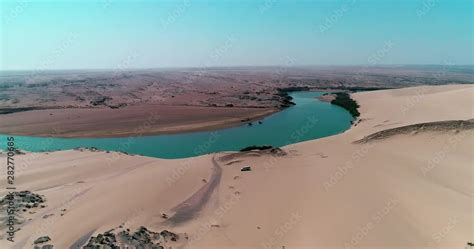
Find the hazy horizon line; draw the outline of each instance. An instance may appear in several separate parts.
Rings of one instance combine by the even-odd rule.
[[[367,64],[318,64],[296,65],[244,65],[222,66],[207,66],[203,67],[193,66],[181,66],[159,67],[140,67],[118,68],[66,68],[56,69],[52,68],[44,69],[33,68],[29,69],[0,69],[0,72],[25,71],[38,71],[42,72],[51,71],[115,71],[134,71],[147,70],[180,69],[215,69],[238,68],[297,68],[320,67],[366,67],[368,68],[393,67],[414,66],[412,67],[421,66],[434,66],[457,67],[474,67],[474,64],[448,64],[443,64],[379,64],[375,65]]]

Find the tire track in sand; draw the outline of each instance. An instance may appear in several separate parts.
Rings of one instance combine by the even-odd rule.
[[[175,213],[168,221],[176,225],[187,221],[195,217],[198,213],[205,205],[209,200],[212,194],[220,182],[222,174],[222,168],[217,162],[214,155],[212,158],[213,167],[213,171],[209,181],[191,196],[187,199],[172,209]]]

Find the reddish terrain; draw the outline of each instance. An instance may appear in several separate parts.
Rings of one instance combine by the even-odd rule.
[[[415,67],[402,66],[396,67],[292,67],[226,68],[117,71],[88,71],[0,72],[0,133],[25,135],[76,137],[87,137],[147,135],[213,129],[237,125],[249,120],[261,118],[291,105],[290,100],[284,95],[286,91],[311,89],[338,90],[367,90],[385,88],[396,88],[419,85],[433,85],[453,83],[473,83],[472,67],[436,66],[419,66]]]

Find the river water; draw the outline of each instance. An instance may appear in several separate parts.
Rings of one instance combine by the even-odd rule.
[[[262,124],[255,122],[250,126],[246,123],[240,126],[212,131],[184,133],[180,134],[151,136],[111,138],[58,138],[15,136],[15,144],[19,149],[36,152],[43,151],[63,150],[81,147],[94,147],[105,150],[116,151],[121,151],[133,154],[172,159],[190,157],[220,151],[236,151],[251,145],[271,145],[277,147],[308,140],[329,136],[340,133],[351,127],[350,123],[353,119],[347,111],[340,107],[321,101],[316,98],[325,92],[292,92],[291,95],[296,105],[262,119]],[[1,148],[6,149],[6,135],[0,135]]]

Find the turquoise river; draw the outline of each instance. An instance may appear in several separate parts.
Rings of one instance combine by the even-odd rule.
[[[23,150],[36,152],[43,151],[65,150],[80,147],[95,147],[103,150],[118,151],[148,156],[172,159],[190,157],[220,151],[236,151],[251,145],[271,145],[276,147],[338,134],[348,129],[352,118],[350,114],[342,108],[316,99],[324,92],[293,92],[291,95],[296,105],[285,109],[263,119],[261,124],[255,122],[250,126],[246,124],[236,127],[212,131],[196,132],[168,135],[110,138],[56,138],[21,136],[14,136],[16,147]],[[6,135],[0,135],[1,147],[4,151],[7,143]]]

